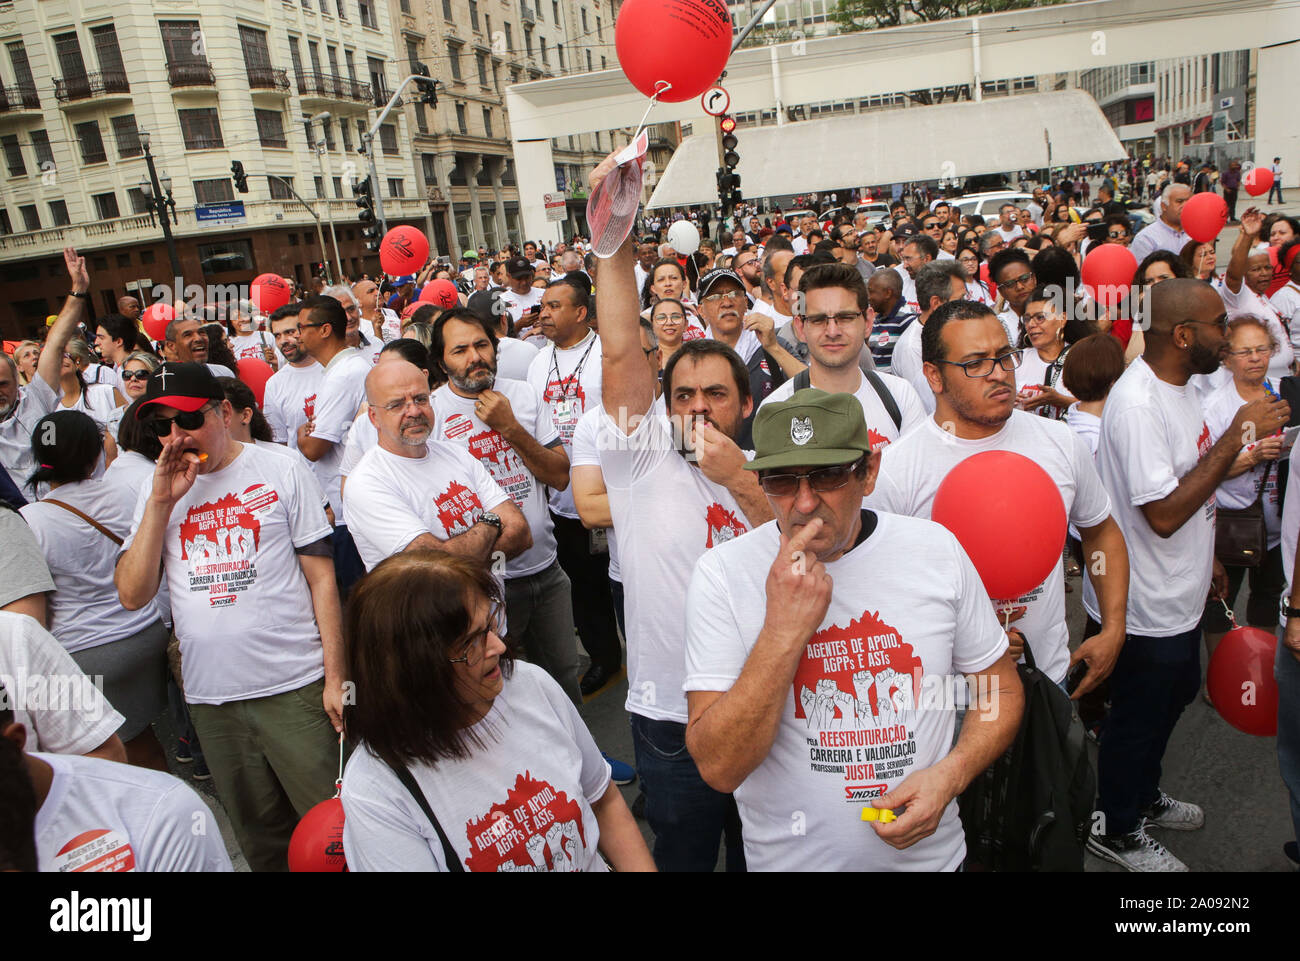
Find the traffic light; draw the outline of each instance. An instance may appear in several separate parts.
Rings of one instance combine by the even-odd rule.
[[[236,160],[231,163],[231,172],[237,191],[241,193],[248,193],[249,189],[246,176],[242,162]]]
[[[366,242],[366,249],[373,251],[378,250],[380,239],[380,226],[376,220],[374,210],[374,202],[370,175],[353,184],[354,201],[359,209],[358,219],[363,226],[362,235]]]
[[[416,83],[421,91],[420,102],[432,108],[437,108],[437,91],[438,81],[430,79]],[[429,68],[423,63],[415,63],[413,69],[415,74],[426,78],[430,76]]]
[[[740,175],[734,171],[740,161],[737,150],[738,140],[735,134],[736,122],[732,116],[725,115],[720,119],[719,126],[721,132],[722,164],[718,172],[718,183],[719,199],[725,216],[741,202]]]

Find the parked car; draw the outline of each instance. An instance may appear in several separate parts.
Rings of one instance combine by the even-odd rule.
[[[1007,202],[1023,208],[1034,200],[1032,194],[1015,191],[996,191],[967,195],[950,201],[961,211],[962,217],[976,213],[984,218],[986,225],[991,226],[999,221],[999,209]]]

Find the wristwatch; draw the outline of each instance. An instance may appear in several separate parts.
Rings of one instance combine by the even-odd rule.
[[[1295,617],[1300,618],[1300,608],[1296,608],[1288,606],[1286,598],[1281,601],[1281,611],[1284,618],[1290,618]]]
[[[69,292],[69,296],[82,299],[88,299],[90,295],[88,291],[86,292],[78,292],[74,290]]]
[[[495,528],[498,536],[503,532],[503,523],[499,517],[494,513],[485,511],[478,517],[478,522],[487,524]]]

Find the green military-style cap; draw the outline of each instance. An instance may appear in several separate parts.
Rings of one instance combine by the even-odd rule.
[[[744,466],[750,471],[800,467],[819,467],[851,463],[872,450],[861,405],[852,393],[829,393],[810,387],[798,391],[787,401],[764,404],[752,423],[756,457]]]

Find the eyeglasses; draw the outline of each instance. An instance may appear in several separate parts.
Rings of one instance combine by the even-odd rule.
[[[1028,285],[1033,285],[1035,278],[1034,272],[1028,272],[1014,279],[999,285],[1005,288],[1017,288]]]
[[[297,324],[299,329],[306,328],[318,328],[327,325],[326,323],[301,323]]]
[[[418,407],[422,408],[429,405],[430,397],[430,393],[420,393],[407,398],[392,401],[386,404],[382,405],[382,409],[389,413],[396,413],[404,410],[409,404],[413,403]]]
[[[1108,239],[1121,239],[1126,238],[1129,236],[1128,232],[1120,230],[1122,231],[1116,231],[1108,232]]]
[[[1228,330],[1228,320],[1226,314],[1214,321],[1206,322],[1190,320],[1186,320],[1175,326],[1184,325],[1190,325],[1209,326],[1218,329],[1221,333],[1226,334]]]
[[[146,370],[126,370],[121,373],[121,378],[125,381],[133,381],[138,380],[146,382],[150,375],[150,371]]]
[[[719,293],[711,294],[701,298],[701,302],[711,304],[718,303],[725,299],[741,300],[745,297],[744,292],[733,290]]]
[[[777,497],[789,497],[798,493],[802,481],[806,479],[814,492],[823,493],[841,489],[849,483],[853,473],[865,459],[865,455],[850,463],[823,468],[803,474],[771,474],[760,476],[759,483],[765,493]]]
[[[802,316],[803,325],[818,328],[826,325],[829,320],[833,319],[840,327],[855,322],[863,316],[863,311],[843,311],[832,314],[816,314]]]
[[[487,627],[468,638],[459,648],[463,652],[460,656],[447,659],[452,663],[464,663],[471,667],[476,666],[482,662],[486,653],[487,640],[490,634],[501,636],[500,627],[502,610],[499,605],[492,608],[489,614]]]
[[[963,362],[940,360],[936,362],[961,367],[967,377],[976,378],[984,378],[990,376],[993,372],[996,365],[1005,371],[1013,371],[1021,365],[1023,350],[1013,350],[992,358],[985,357]]]
[[[1246,348],[1226,351],[1232,356],[1245,358],[1257,356],[1262,357],[1270,356],[1274,353],[1274,349],[1271,345],[1262,347]]]
[[[151,428],[159,438],[166,438],[171,432],[173,423],[183,431],[193,431],[202,427],[206,419],[206,414],[212,405],[209,404],[195,411],[180,411],[173,417],[153,417],[148,422]]]

